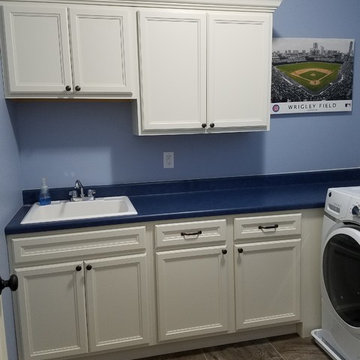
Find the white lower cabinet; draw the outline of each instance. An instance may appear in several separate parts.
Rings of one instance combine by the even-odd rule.
[[[99,356],[102,351],[126,350],[126,358],[131,358],[128,351],[139,350],[145,357],[148,346],[157,345],[169,348],[171,342],[187,341],[191,344],[207,336],[240,334],[244,331],[283,326],[295,326],[300,320],[300,281],[301,213],[282,214],[201,219],[155,222],[137,226],[111,226],[99,229],[79,229],[9,236],[9,251],[12,269],[19,277],[19,290],[14,294],[19,360],[63,358],[83,354]]]
[[[145,253],[106,259],[96,259],[87,261],[16,269],[19,280],[18,302],[19,307],[20,329],[25,359],[33,358],[42,359],[56,358],[84,353],[88,351],[96,351],[145,344],[149,341],[149,334]]]
[[[295,240],[276,241],[264,243],[235,245],[235,253],[236,259],[235,264],[236,298],[236,323],[237,329],[239,329],[299,320],[300,297],[300,266],[299,261],[300,257],[300,239]]]
[[[69,233],[64,232],[38,234],[27,236],[19,236],[11,241],[12,261],[18,264],[13,268],[19,279],[19,290],[15,293],[18,346],[20,360],[61,358],[85,353],[139,346],[150,343],[149,296],[149,267],[145,241],[145,228],[140,226],[130,228],[110,229]],[[44,252],[59,263],[42,265],[28,264],[28,257],[44,263]],[[22,252],[23,257],[17,251],[20,247],[27,250]],[[111,250],[119,256],[108,257]],[[60,262],[72,257],[76,258],[70,262]],[[87,254],[86,259],[81,259],[80,253]]]
[[[19,280],[19,287],[16,294],[19,326],[18,341],[20,336],[22,346],[18,346],[20,358],[25,359],[35,358],[40,359],[47,359],[80,354],[88,352],[86,313],[85,306],[84,271],[78,262],[14,269]]]
[[[242,329],[267,325],[273,325],[290,322],[300,321],[300,260],[301,242],[300,213],[290,215],[266,216],[247,218],[235,219],[235,240],[239,241],[234,247],[236,310],[236,329]]]
[[[158,334],[160,342],[161,341],[228,331],[228,301],[227,268],[228,260],[223,247],[211,247],[209,248],[202,248],[157,252],[156,256],[157,274],[158,318],[159,329]]]
[[[227,251],[226,219],[215,219],[217,220],[180,222],[155,226],[156,260],[157,296],[158,326],[158,340],[162,341],[193,337],[201,335],[221,333],[228,331],[229,327],[228,320],[228,302],[231,295],[231,288],[228,275],[231,262],[231,256]]]
[[[87,312],[89,335],[89,351],[96,351],[145,344],[149,342],[148,285],[146,279],[146,254],[138,254],[113,258],[90,260],[84,264],[86,273],[85,279]]]

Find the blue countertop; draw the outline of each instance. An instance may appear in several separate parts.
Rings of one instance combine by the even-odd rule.
[[[326,192],[329,187],[360,186],[360,169],[351,169],[347,170],[341,170],[261,176],[250,176],[234,178],[226,178],[202,180],[192,180],[106,186],[89,186],[95,189],[98,197],[128,195],[139,215],[65,221],[20,225],[21,221],[36,200],[39,189],[23,191],[24,204],[6,227],[5,234],[14,234],[110,225],[195,217],[212,216],[301,209],[320,208],[324,207]],[[51,189],[52,200],[66,199],[70,188]]]

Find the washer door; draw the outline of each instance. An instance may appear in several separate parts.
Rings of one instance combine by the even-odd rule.
[[[323,279],[328,296],[337,314],[350,326],[360,328],[360,231],[356,229],[344,227],[336,230],[330,234],[326,242],[323,255]]]

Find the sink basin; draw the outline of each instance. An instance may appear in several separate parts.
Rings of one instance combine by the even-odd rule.
[[[21,222],[21,224],[29,224],[47,222],[52,222],[70,220],[110,217],[116,216],[135,215],[138,213],[127,196],[120,196],[118,197],[111,197],[97,198],[94,200],[90,200],[75,202],[65,200],[61,201],[53,201],[48,205],[40,206],[39,203],[35,203]]]

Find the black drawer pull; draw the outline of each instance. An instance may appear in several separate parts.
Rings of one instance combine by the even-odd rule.
[[[238,248],[238,253],[241,253],[239,254],[243,253],[244,249],[243,251],[243,248]]]
[[[183,232],[181,232],[181,236],[185,237],[186,236],[198,236],[202,234],[202,232],[200,229],[199,231],[191,233]]]
[[[263,225],[258,226],[258,229],[261,230],[277,229],[280,226],[277,224],[273,224],[275,225],[261,226]]]

